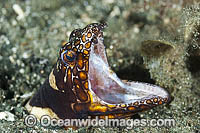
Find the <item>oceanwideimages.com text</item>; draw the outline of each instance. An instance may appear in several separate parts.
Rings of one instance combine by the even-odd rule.
[[[71,126],[78,127],[86,127],[90,126],[99,127],[127,127],[127,129],[131,129],[134,127],[144,127],[148,126],[155,127],[166,127],[166,126],[170,127],[175,126],[175,120],[173,119],[133,119],[108,119],[108,117],[105,117],[105,119],[101,119],[97,116],[96,115],[95,119],[91,119],[91,117],[89,117],[86,119],[57,119],[55,118],[51,119],[51,117],[47,115],[42,116],[40,120],[38,121],[36,117],[33,115],[29,115],[25,117],[24,121],[26,126],[31,127],[35,126],[38,122],[42,125],[40,126],[46,127],[53,126],[53,127],[57,126],[61,127],[65,126],[66,127],[73,127]]]

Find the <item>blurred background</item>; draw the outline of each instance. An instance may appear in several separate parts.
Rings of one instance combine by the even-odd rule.
[[[51,132],[55,131],[64,132],[65,130],[61,128],[45,128],[38,126],[32,128],[28,128],[23,124],[24,118],[28,113],[24,108],[26,102],[41,85],[48,76],[53,66],[57,62],[58,53],[63,41],[67,41],[71,31],[77,28],[82,28],[91,23],[96,22],[106,22],[109,26],[105,29],[104,38],[108,60],[111,67],[117,74],[120,78],[125,79],[150,83],[158,85],[167,89],[173,97],[173,101],[169,105],[158,107],[140,114],[140,118],[150,119],[155,118],[174,118],[176,121],[176,127],[139,127],[129,130],[125,128],[82,128],[78,131],[87,132],[91,131],[100,132],[134,132],[138,131],[145,132],[182,132],[199,132],[200,128],[200,65],[199,31],[200,29],[200,10],[198,0],[132,0],[104,0],[100,1],[96,0],[80,1],[54,0],[0,0],[0,99],[0,130],[10,132],[22,131],[27,132],[34,131]],[[153,44],[155,40],[159,42],[158,46]],[[147,40],[151,40],[146,44],[142,43]],[[153,54],[159,52],[162,54]]]

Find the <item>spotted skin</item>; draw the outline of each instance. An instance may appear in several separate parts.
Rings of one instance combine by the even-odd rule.
[[[31,111],[30,107],[37,107],[43,109],[48,109],[56,115],[56,117],[63,119],[86,118],[89,116],[98,116],[101,118],[105,118],[106,115],[109,118],[120,118],[129,117],[134,114],[141,111],[148,109],[161,104],[169,102],[169,98],[154,97],[154,96],[148,99],[140,99],[132,103],[111,104],[104,101],[92,92],[89,86],[88,76],[89,66],[90,53],[91,49],[94,45],[98,44],[99,38],[103,38],[103,34],[102,30],[107,26],[105,23],[94,23],[88,25],[82,29],[76,29],[72,31],[70,35],[69,42],[64,43],[59,53],[59,57],[57,62],[48,78],[38,91],[33,97],[28,104],[30,106],[28,109],[30,113]]]

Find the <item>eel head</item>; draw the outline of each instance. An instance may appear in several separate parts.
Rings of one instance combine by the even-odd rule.
[[[46,86],[42,86],[40,90],[42,89],[44,91],[39,91],[40,95],[35,96],[29,103],[32,107],[37,106],[37,107],[48,108],[53,112],[60,118],[84,118],[88,116],[99,116],[103,117],[107,116],[110,118],[121,118],[128,117],[136,113],[153,107],[159,105],[170,102],[170,97],[167,91],[161,87],[145,83],[137,82],[127,82],[123,81],[113,72],[109,66],[106,55],[105,50],[103,39],[103,30],[107,25],[104,23],[93,23],[88,25],[82,29],[77,29],[73,31],[70,35],[69,42],[64,44],[59,53],[59,57],[57,62],[46,83]],[[54,94],[50,95],[50,90],[55,90]],[[39,102],[36,105],[36,101],[41,101]],[[63,107],[65,111],[61,111]]]

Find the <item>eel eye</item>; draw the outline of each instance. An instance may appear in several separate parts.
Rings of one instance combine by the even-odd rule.
[[[65,50],[65,51],[61,53],[61,58],[64,63],[67,64],[74,61],[76,56],[76,53],[74,51],[70,50]]]

